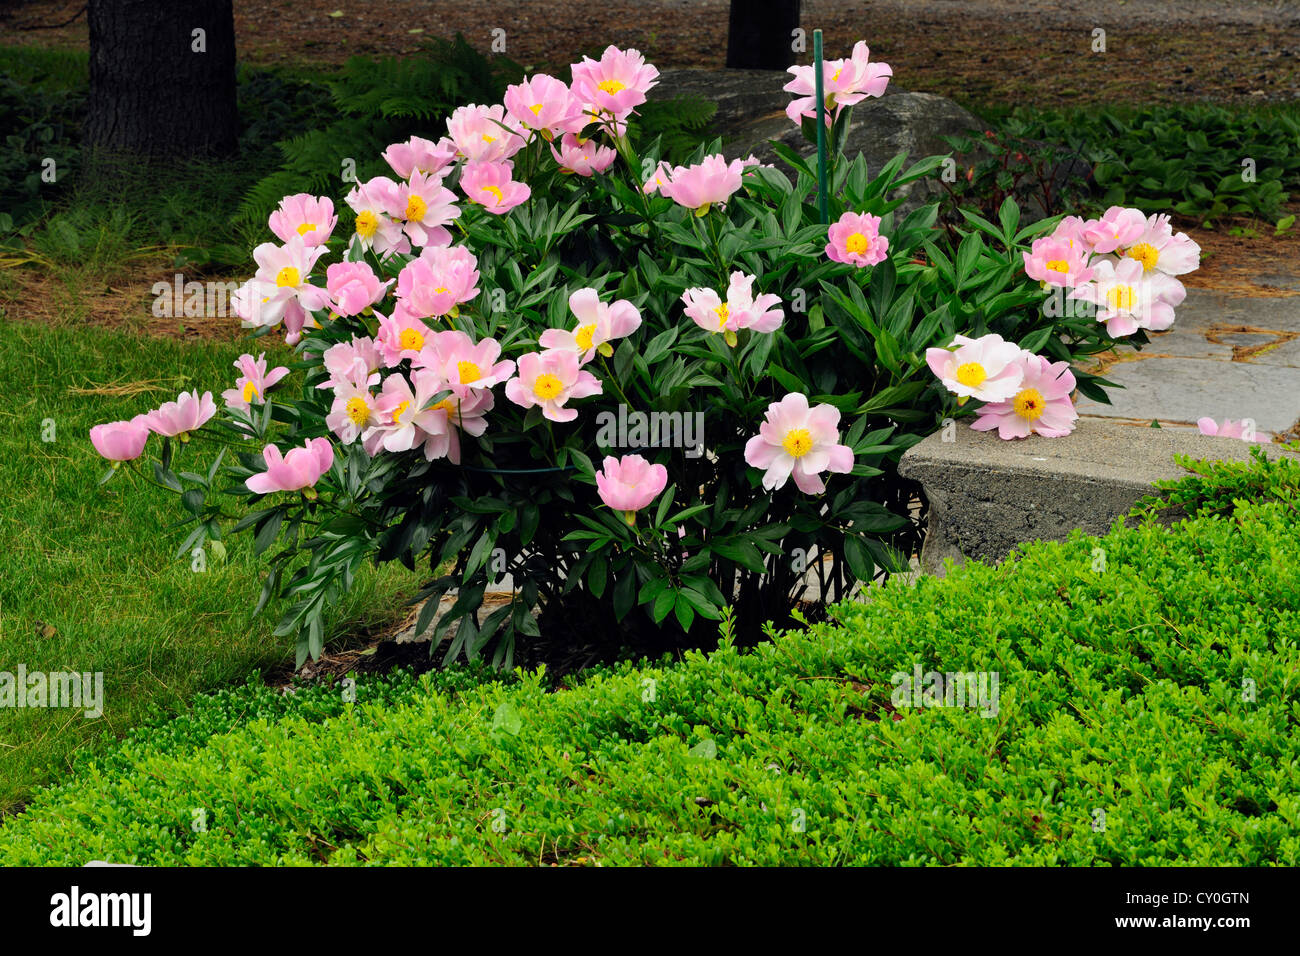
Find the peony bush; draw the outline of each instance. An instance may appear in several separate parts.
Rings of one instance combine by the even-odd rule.
[[[180,553],[247,531],[271,564],[260,602],[289,598],[277,635],[295,637],[299,662],[324,650],[327,612],[366,561],[428,568],[421,628],[454,590],[437,637],[452,634],[444,658],[489,656],[508,667],[527,637],[662,646],[706,641],[726,611],[743,637],[792,620],[814,576],[828,598],[905,567],[918,541],[917,490],[894,473],[898,456],[949,417],[1009,436],[1068,433],[1077,391],[1104,400],[1104,380],[1068,369],[1075,360],[1162,327],[1175,297],[1163,271],[1163,227],[1117,214],[1089,224],[1022,223],[1014,202],[1003,205],[996,224],[970,211],[955,246],[936,225],[937,206],[904,202],[913,184],[937,171],[944,158],[895,159],[877,172],[839,153],[855,103],[883,93],[892,71],[859,43],[847,59],[824,62],[829,145],[829,223],[819,219],[816,176],[804,158],[777,144],[783,170],[720,155],[716,141],[678,167],[660,161],[657,144],[637,142],[636,112],[659,75],[637,51],[612,48],[572,66],[570,82],[540,74],[509,88],[502,104],[462,106],[449,117],[445,136],[393,144],[384,155],[394,174],[354,184],[337,209],[329,196],[287,196],[267,224],[276,238],[253,251],[258,271],[235,296],[239,316],[254,336],[282,334],[296,359],[270,370],[265,356],[241,355],[220,416],[210,394],[189,393],[153,412],[91,431],[96,449],[119,466],[176,490],[194,525]],[[790,118],[811,132],[816,108],[812,67],[792,67]],[[484,593],[509,577],[512,600],[484,613]],[[162,439],[150,471],[137,467],[152,433]],[[1069,286],[1071,309],[1054,309],[1051,290]],[[198,436],[224,447],[200,459]]]

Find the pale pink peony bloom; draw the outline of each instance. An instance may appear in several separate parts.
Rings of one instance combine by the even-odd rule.
[[[384,380],[383,387],[375,402],[376,421],[362,435],[363,445],[373,457],[381,448],[390,452],[407,451],[424,442],[430,437],[446,430],[447,424],[445,412],[432,407],[434,397],[441,389],[437,376],[427,370],[416,370],[411,373],[410,381],[402,374],[393,374]]]
[[[849,446],[838,444],[840,411],[827,403],[810,408],[806,395],[791,392],[783,399],[769,405],[758,435],[749,439],[745,448],[745,461],[751,466],[766,470],[761,483],[766,490],[780,489],[792,475],[799,490],[809,494],[819,494],[826,490],[820,472],[848,473],[853,467],[853,454]]]
[[[340,315],[347,316],[356,315],[381,301],[394,280],[381,281],[370,266],[363,262],[352,262],[345,261],[330,264],[326,271],[326,289],[330,296],[332,308]]]
[[[428,432],[421,448],[427,461],[445,457],[454,464],[459,464],[461,459],[460,431],[476,436],[484,434],[487,426],[486,413],[493,409],[495,401],[492,391],[484,389],[461,396],[446,397],[430,406],[430,411],[442,418],[442,427]]]
[[[460,155],[469,162],[498,163],[506,161],[521,149],[525,142],[514,121],[507,117],[505,107],[500,104],[489,106],[471,104],[457,108],[447,119],[449,137]]]
[[[1097,307],[1097,320],[1106,324],[1108,333],[1114,337],[1130,335],[1140,328],[1155,331],[1167,330],[1174,322],[1174,307],[1182,302],[1186,294],[1185,287],[1178,280],[1159,271],[1146,272],[1141,261],[1134,259],[1123,259],[1117,264],[1106,258],[1097,262],[1093,279],[1073,289],[1068,298],[1089,302]]]
[[[1025,272],[1031,278],[1044,283],[1065,288],[1072,288],[1092,278],[1095,271],[1088,266],[1089,255],[1082,242],[1051,236],[1034,240],[1029,251],[1022,253]]]
[[[465,246],[431,246],[424,249],[420,256],[406,265],[399,274],[396,293],[401,308],[411,315],[421,317],[458,315],[458,304],[473,300],[479,293],[477,283],[480,276],[475,255]]]
[[[326,424],[343,444],[351,444],[377,420],[376,401],[368,386],[351,381],[343,381],[336,386],[331,410],[326,417]]]
[[[328,348],[322,356],[323,365],[330,377],[316,388],[336,388],[345,384],[367,387],[378,384],[380,379],[378,370],[384,366],[383,356],[372,338],[354,336],[350,342],[336,344]]]
[[[296,345],[302,329],[310,317],[308,313],[325,308],[328,303],[328,291],[309,283],[309,274],[319,258],[326,251],[324,246],[308,246],[300,236],[295,235],[282,246],[267,242],[258,246],[252,252],[258,268],[253,279],[239,290],[231,302],[245,327],[273,327],[283,322],[287,330],[286,342]]]
[[[1174,234],[1168,214],[1157,214],[1149,217],[1142,233],[1122,250],[1116,250],[1117,254],[1142,262],[1145,273],[1156,271],[1172,276],[1182,275],[1198,269],[1201,251],[1199,245],[1184,233]]]
[[[346,196],[345,201],[356,214],[354,228],[364,250],[372,250],[384,259],[393,254],[405,254],[411,251],[410,241],[403,229],[401,222],[395,220],[390,210],[402,208],[407,200],[400,200],[398,184],[386,177],[379,176],[355,187]]]
[[[332,201],[325,197],[315,197],[305,193],[284,197],[278,207],[269,217],[269,228],[280,240],[287,243],[293,236],[300,236],[307,246],[324,245],[328,240],[337,222]]]
[[[557,422],[573,421],[577,416],[577,410],[564,407],[568,400],[602,394],[602,383],[590,373],[580,369],[578,353],[565,349],[549,349],[540,353],[529,353],[519,357],[516,377],[506,382],[506,397],[523,408],[541,406],[544,417]]]
[[[889,239],[879,234],[880,217],[870,214],[860,214],[849,211],[828,227],[828,241],[824,252],[831,260],[859,267],[871,266],[883,261],[888,251]]]
[[[280,366],[268,372],[265,353],[261,353],[255,360],[251,354],[240,355],[233,365],[243,373],[237,380],[234,388],[223,391],[222,396],[226,407],[248,412],[252,404],[264,404],[266,391],[288,375],[290,370],[286,367]]]
[[[399,303],[390,316],[386,317],[380,315],[378,329],[375,338],[375,344],[382,357],[386,367],[394,367],[405,359],[416,359],[431,334],[431,329],[418,317],[410,313]]]
[[[585,104],[591,104],[598,112],[622,121],[637,107],[645,102],[648,91],[658,83],[659,70],[646,63],[641,53],[636,49],[621,50],[611,45],[606,48],[599,61],[584,56],[583,62],[572,65],[572,93]]]
[[[1147,216],[1138,209],[1113,206],[1108,208],[1101,219],[1087,221],[1081,230],[1080,236],[1096,253],[1104,254],[1110,253],[1137,240],[1146,231]]]
[[[598,292],[593,288],[583,288],[572,293],[569,298],[569,308],[580,322],[574,330],[554,329],[545,330],[538,339],[543,349],[570,351],[580,356],[580,364],[584,365],[593,360],[598,352],[606,356],[612,355],[613,349],[608,343],[631,334],[640,327],[642,320],[639,310],[628,300],[619,300],[608,304],[600,302]]]
[[[746,166],[745,161],[738,159],[729,163],[720,153],[703,158],[700,163],[686,167],[676,166],[668,176],[668,181],[658,187],[659,193],[694,211],[697,216],[704,216],[714,203],[723,204],[742,186],[742,174]]]
[[[594,475],[599,496],[604,504],[614,510],[623,512],[627,523],[633,526],[636,513],[647,506],[664,491],[668,480],[667,468],[661,464],[652,464],[640,455],[625,455],[620,459],[608,455],[604,460],[603,468]]]
[[[1085,253],[1091,251],[1083,237],[1083,233],[1088,223],[1079,216],[1066,216],[1058,224],[1051,235],[1052,238],[1070,243],[1072,248],[1074,244],[1085,245]]]
[[[197,390],[191,392],[180,392],[176,401],[165,403],[158,408],[147,413],[144,417],[146,423],[151,430],[162,436],[179,438],[183,441],[188,439],[188,434],[198,429],[215,415],[216,408],[211,391],[205,392],[201,397]]]
[[[864,41],[857,41],[849,58],[823,61],[823,93],[825,100],[827,124],[831,123],[844,108],[853,106],[867,98],[883,96],[893,69],[886,64],[869,62],[869,49]],[[787,69],[794,77],[782,89],[796,95],[786,108],[787,116],[798,125],[803,117],[816,118],[816,78],[813,66],[794,66]]]
[[[429,176],[445,176],[445,170],[456,158],[457,150],[455,144],[446,137],[436,142],[413,135],[407,142],[390,145],[384,152],[383,157],[398,176],[403,179],[408,179],[417,171]]]
[[[1271,443],[1271,439],[1256,432],[1253,421],[1246,419],[1239,421],[1228,419],[1220,425],[1212,418],[1204,417],[1197,420],[1198,431],[1204,436],[1232,438],[1266,445]]]
[[[731,274],[725,303],[715,290],[707,288],[692,288],[685,291],[682,297],[686,315],[702,328],[711,333],[722,333],[728,344],[733,346],[737,343],[736,331],[746,328],[765,333],[776,331],[785,316],[782,310],[774,307],[780,304],[780,298],[774,294],[762,294],[756,300],[751,290],[756,278],[737,271]]]
[[[668,162],[660,161],[657,165],[653,174],[643,185],[642,190],[645,194],[654,194],[660,191],[671,179],[673,168]]]
[[[990,333],[975,339],[956,334],[951,348],[927,348],[926,361],[931,370],[949,390],[957,395],[959,405],[972,397],[984,402],[992,403],[1009,400],[1019,390],[1023,377],[1023,368],[1018,361],[1023,350],[1015,343],[1004,341],[1000,335]]]
[[[531,190],[526,184],[512,180],[512,164],[508,162],[497,163],[469,162],[461,170],[460,187],[470,201],[481,204],[489,212],[500,215],[505,213],[524,202],[531,196]]]
[[[320,437],[307,440],[303,446],[292,449],[284,456],[275,445],[269,444],[263,449],[263,458],[268,470],[249,477],[245,483],[247,488],[255,494],[263,495],[279,491],[294,491],[311,489],[332,466],[334,459],[333,449],[327,438]],[[313,491],[308,497],[314,497]]]
[[[1074,429],[1078,415],[1070,396],[1077,384],[1067,361],[1053,363],[1046,357],[1023,352],[1017,362],[1023,374],[1018,391],[1007,401],[983,405],[977,412],[977,420],[970,426],[975,430],[984,431],[996,428],[1001,439],[1023,438],[1033,433],[1045,437],[1063,437]]]
[[[403,222],[402,228],[413,246],[444,245],[451,241],[451,235],[446,226],[459,216],[455,194],[443,185],[440,177],[432,176],[416,171],[408,182],[398,183],[387,210],[391,217]]]
[[[509,360],[499,361],[502,346],[494,339],[486,338],[476,343],[465,333],[458,330],[449,330],[436,333],[413,363],[413,368],[429,369],[438,377],[441,387],[450,389],[457,398],[464,398],[474,391],[488,389],[509,379],[515,372],[515,363]]]
[[[531,134],[536,132],[549,142],[557,132],[568,129],[581,114],[581,106],[575,99],[568,85],[556,78],[545,74],[538,74],[519,83],[508,87],[504,97],[504,105],[509,118],[515,124]]]
[[[106,423],[93,426],[89,431],[90,439],[94,448],[102,457],[114,463],[115,468],[119,462],[138,459],[143,452],[150,430],[146,415],[140,414],[129,420]]]
[[[617,153],[612,147],[601,145],[593,140],[584,138],[579,134],[568,132],[563,135],[559,150],[551,143],[551,152],[563,171],[586,177],[605,172],[617,157]]]

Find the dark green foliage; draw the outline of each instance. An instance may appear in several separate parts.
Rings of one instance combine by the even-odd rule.
[[[183,721],[141,731],[0,829],[0,863],[81,865],[89,859],[155,864],[538,864],[1251,865],[1300,863],[1300,706],[1293,677],[1300,662],[1300,537],[1294,509],[1282,501],[1248,502],[1168,528],[1152,521],[1058,544],[1033,544],[998,568],[976,563],[911,587],[893,583],[864,603],[838,606],[837,623],[786,633],[746,654],[729,643],[671,666],[626,665],[594,673],[572,688],[549,692],[539,673],[511,686],[461,671],[359,684],[355,706],[313,689],[288,702],[258,687],[200,702]],[[910,707],[892,701],[896,676],[921,670],[998,672],[997,715],[966,707]],[[1227,482],[1269,488],[1290,501],[1299,489],[1295,469],[1254,463]],[[207,831],[193,831],[194,809],[202,809]]]

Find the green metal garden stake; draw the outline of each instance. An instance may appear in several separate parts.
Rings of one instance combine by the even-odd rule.
[[[827,170],[826,162],[825,111],[822,59],[823,61],[823,44],[822,31],[818,29],[813,33],[817,133],[816,142],[818,158],[818,201],[821,224],[828,224]]]

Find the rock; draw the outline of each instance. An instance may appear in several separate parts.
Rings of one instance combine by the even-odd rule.
[[[651,99],[668,99],[686,95],[703,97],[719,104],[711,129],[723,139],[723,152],[730,159],[752,156],[785,169],[768,142],[775,139],[805,156],[815,155],[816,149],[783,113],[792,96],[781,88],[790,78],[784,71],[673,69],[662,72],[660,84],[651,92]],[[845,156],[851,159],[860,154],[866,157],[868,173],[874,175],[899,153],[906,153],[911,163],[931,155],[944,155],[954,152],[943,138],[981,132],[987,128],[977,117],[945,97],[927,93],[903,91],[890,86],[884,96],[867,100],[855,107],[845,146]],[[926,197],[942,190],[937,178],[919,181],[908,191],[904,212],[922,203]],[[975,161],[975,154],[955,157],[960,168]]]
[[[1103,534],[1140,498],[1152,492],[1154,481],[1179,478],[1187,474],[1172,460],[1175,454],[1226,460],[1245,460],[1254,446],[1238,439],[1204,437],[1194,431],[1138,427],[1082,418],[1071,435],[1053,440],[1036,436],[1003,442],[994,432],[977,432],[962,424],[956,427],[954,441],[944,442],[941,430],[905,452],[898,473],[921,483],[931,506],[921,564],[926,573],[942,573],[945,558],[1000,561],[1019,543],[1035,540],[1063,540],[1076,528],[1093,535]],[[1288,453],[1278,446],[1265,448],[1271,459]]]

